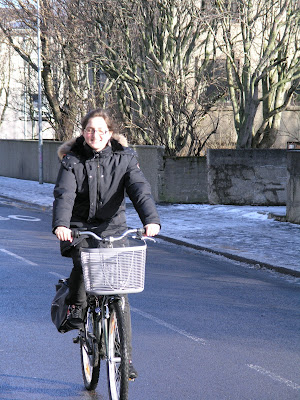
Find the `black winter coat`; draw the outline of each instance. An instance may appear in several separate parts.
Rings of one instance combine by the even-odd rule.
[[[62,160],[56,184],[54,189],[53,218],[52,230],[59,226],[96,228],[96,233],[106,236],[120,233],[127,229],[125,211],[125,190],[131,200],[143,224],[155,223],[161,224],[151,192],[150,186],[139,167],[136,156],[133,150],[120,144],[122,140],[127,140],[121,135],[114,135],[119,140],[111,139],[109,146],[99,152],[93,151],[84,141],[83,136],[65,143],[59,148],[58,153]],[[70,243],[63,242],[62,249],[62,254],[67,255],[65,251],[70,248]],[[79,244],[75,239],[72,245]]]

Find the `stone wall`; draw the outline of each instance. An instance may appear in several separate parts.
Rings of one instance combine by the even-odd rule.
[[[215,150],[209,149],[208,154],[207,166],[208,168],[208,198],[210,204],[260,205],[286,205],[286,187],[287,183],[286,150],[253,149],[245,150]]]

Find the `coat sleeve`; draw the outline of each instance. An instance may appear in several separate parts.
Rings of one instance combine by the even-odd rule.
[[[54,191],[53,214],[52,228],[53,233],[57,226],[64,226],[69,228],[76,194],[77,185],[75,175],[73,169],[69,164],[69,166],[62,162],[58,175]]]
[[[156,207],[155,202],[152,196],[151,192],[151,188],[143,173],[140,169],[138,162],[135,156],[132,156],[127,168],[125,176],[125,185],[126,191],[136,210],[144,226],[150,223],[160,224],[160,219]]]

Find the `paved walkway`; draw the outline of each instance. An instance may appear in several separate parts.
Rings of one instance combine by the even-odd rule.
[[[300,262],[299,258],[300,242],[300,225],[282,222],[270,217],[275,215],[281,217],[285,216],[285,207],[264,207],[209,205],[198,205],[194,204],[186,205],[158,205],[158,210],[161,217],[162,226],[161,235],[166,240],[223,255],[238,260],[255,264],[300,277]],[[25,202],[49,209],[51,209],[53,200],[52,194],[54,185],[50,184],[41,185],[36,182],[0,177],[0,196]],[[129,226],[138,227],[140,223],[131,203],[128,203],[127,212]]]

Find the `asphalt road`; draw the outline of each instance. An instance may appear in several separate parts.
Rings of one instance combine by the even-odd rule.
[[[283,400],[299,399],[300,383],[300,320],[299,316],[300,290],[299,280],[267,271],[259,270],[219,257],[159,241],[149,246],[145,289],[143,293],[130,296],[132,310],[134,362],[140,376],[134,383],[130,383],[130,399],[139,400]],[[70,259],[60,257],[58,241],[50,232],[51,214],[31,209],[17,208],[4,201],[0,203],[0,325],[0,399],[20,400],[107,399],[106,366],[102,364],[101,377],[96,393],[87,393],[83,386],[80,367],[79,346],[72,343],[73,333],[59,334],[50,320],[50,306],[55,290],[54,286],[60,276],[68,276],[71,268]]]

